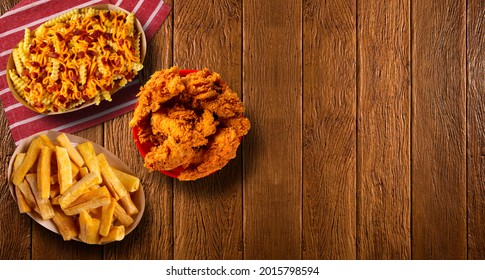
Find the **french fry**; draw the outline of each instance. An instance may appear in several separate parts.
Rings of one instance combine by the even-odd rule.
[[[126,195],[120,199],[123,205],[123,208],[126,210],[127,214],[131,216],[139,213],[139,211],[138,209],[132,200],[130,194],[128,194]]]
[[[48,135],[43,134],[39,136],[39,139],[40,137],[44,145],[45,146],[49,147],[53,152],[55,150],[55,146],[53,142],[46,136]]]
[[[86,243],[91,244],[97,244],[99,241],[99,237],[98,233],[100,225],[100,221],[97,219],[90,216],[87,211],[82,211],[79,216],[79,223],[80,231],[78,236],[80,240]]]
[[[127,214],[123,207],[116,202],[115,203],[114,215],[119,222],[123,225],[127,227],[133,223],[134,221],[132,217],[131,216]]]
[[[24,153],[18,153],[14,161],[12,172],[15,173],[16,173],[18,169],[22,163],[24,159],[26,154]]]
[[[83,211],[87,211],[106,205],[110,204],[111,198],[109,192],[105,186],[101,188],[97,189],[82,194],[79,198],[66,208],[62,210],[64,210],[65,214],[71,216],[79,214]]]
[[[123,226],[112,226],[107,236],[104,236],[99,239],[99,244],[103,244],[115,241],[121,241],[125,236],[125,227]]]
[[[76,222],[72,217],[68,216],[62,212],[62,211],[57,208],[54,208],[55,214],[53,218],[53,221],[56,225],[58,230],[62,236],[65,241],[70,240],[78,236],[79,232],[78,226]]]
[[[76,178],[76,177],[79,173],[80,167],[78,167],[71,159],[72,178]]]
[[[113,217],[116,203],[115,199],[111,198],[110,202],[111,203],[102,207],[101,222],[99,233],[100,235],[105,237],[109,234],[113,221]]]
[[[69,189],[64,192],[59,200],[60,205],[62,209],[65,209],[88,189],[92,186],[100,183],[100,177],[95,173],[91,172],[69,188]]]
[[[73,183],[72,170],[72,166],[71,161],[69,157],[67,149],[63,147],[56,146],[56,155],[58,171],[58,181],[61,195],[63,194],[71,187]]]
[[[119,198],[123,197],[128,194],[128,193],[124,186],[111,168],[104,155],[104,154],[101,153],[97,155],[97,156],[101,170],[101,173],[104,181],[106,185],[110,190],[113,196],[116,200],[119,200]]]
[[[39,214],[40,214],[43,220],[48,220],[54,217],[55,214],[49,199],[43,199],[38,191],[37,180],[37,175],[32,173],[28,173],[25,177],[30,186],[31,189],[37,203],[37,206],[39,210]]]
[[[82,166],[79,170],[79,172],[81,176],[82,177],[86,176],[89,172],[88,168],[85,166],[83,168]]]
[[[24,180],[18,187],[23,196],[30,208],[33,208],[31,209],[37,208],[37,203],[30,187],[30,186],[26,180]]]
[[[60,144],[59,145],[67,149],[69,156],[78,167],[82,167],[84,165],[84,161],[82,157],[79,153],[74,147],[70,141],[64,133],[62,133],[56,137],[56,141]]]
[[[15,173],[12,180],[13,184],[17,186],[21,184],[30,168],[34,166],[35,162],[36,162],[42,146],[43,146],[42,141],[40,138],[35,138],[31,143],[27,151],[24,159],[18,169]]]
[[[42,146],[37,165],[37,177],[38,191],[42,199],[48,199],[50,195],[50,186],[51,160],[52,150],[46,146]]]
[[[113,167],[111,167],[114,172],[119,179],[125,187],[128,192],[135,192],[139,189],[140,183],[140,179],[137,177],[119,170]]]
[[[81,143],[77,145],[77,148],[90,172],[93,172],[101,176],[100,169],[100,168],[92,142],[87,142]]]
[[[19,188],[19,186],[15,186],[15,190],[17,201],[18,206],[19,208],[19,212],[22,213],[27,213],[31,211],[31,209],[24,197],[22,193]]]
[[[55,185],[51,185],[50,192],[50,198],[53,198],[59,195],[60,193],[60,189],[58,184],[53,184]]]

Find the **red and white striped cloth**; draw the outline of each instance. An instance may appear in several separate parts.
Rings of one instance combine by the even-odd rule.
[[[6,69],[8,59],[12,49],[24,37],[24,28],[34,29],[44,22],[74,8],[81,8],[98,4],[112,4],[133,12],[143,27],[148,42],[154,35],[169,13],[171,7],[162,1],[144,0],[71,0],[67,1],[61,0],[24,0],[0,17],[0,95],[11,133],[16,144],[22,139],[42,130],[52,130],[68,132],[75,132],[101,123],[133,110],[137,100],[136,95],[140,87],[139,80],[135,80],[114,95],[111,102],[104,101],[98,106],[93,106],[70,113],[48,116],[36,113],[22,106],[11,94],[7,84]]]

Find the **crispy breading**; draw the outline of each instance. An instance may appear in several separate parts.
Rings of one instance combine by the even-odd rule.
[[[236,156],[236,152],[240,142],[240,138],[248,133],[250,126],[249,120],[243,116],[244,108],[237,94],[224,83],[219,74],[204,69],[180,78],[177,66],[170,69],[156,72],[141,90],[139,94],[139,102],[133,118],[130,122],[131,127],[138,127],[140,142],[150,142],[154,145],[145,157],[145,166],[151,171],[155,170],[168,171],[176,168],[183,167],[179,180],[194,180],[208,175],[220,169]]]

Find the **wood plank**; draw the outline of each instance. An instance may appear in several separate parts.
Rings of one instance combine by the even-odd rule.
[[[466,195],[466,32],[466,0],[454,1],[412,1],[412,98],[413,102],[412,137],[412,230],[413,241],[412,248],[413,259],[465,259],[467,254]]]
[[[326,1],[306,0],[304,4],[303,16],[304,54],[304,95],[303,170],[303,236],[305,244],[303,252],[303,259],[356,259],[356,62],[356,4],[355,0],[341,1]]]
[[[467,120],[468,133],[467,138],[468,147],[467,162],[468,170],[467,175],[468,197],[468,259],[485,259],[485,202],[483,198],[485,197],[485,164],[484,160],[485,152],[485,139],[484,135],[485,129],[485,98],[484,94],[485,90],[484,73],[483,63],[485,60],[485,47],[484,43],[485,33],[485,24],[484,20],[485,2],[478,0],[469,0],[467,8],[467,67],[468,71],[467,100],[468,111]]]
[[[176,181],[174,188],[174,259],[242,259],[242,196],[241,153],[239,155],[220,171],[205,178],[192,182],[182,182]],[[242,10],[242,1],[230,0],[204,1],[195,0],[175,1],[174,10],[175,15],[174,30],[174,64],[183,69],[201,69],[205,67],[220,74],[229,86],[236,92],[241,93],[241,42],[242,32],[241,28]]]
[[[357,165],[358,187],[358,202],[357,230],[358,246],[357,255],[359,259],[409,259],[411,255],[410,214],[410,41],[409,18],[410,12],[409,1],[408,0],[387,1],[385,5],[378,1],[359,2],[358,11],[358,62],[359,66],[358,113],[358,161]]]
[[[17,205],[11,195],[9,191],[4,191],[0,193],[0,211],[2,214],[2,219],[0,219],[0,229],[2,229],[2,234],[0,234],[0,260],[21,260],[30,259],[31,255],[31,220],[27,215],[23,215],[19,213]],[[1,170],[2,178],[2,190],[8,190],[8,179],[6,176],[10,159],[15,149],[15,144],[9,130],[5,112],[1,109],[0,116],[0,131],[5,132],[1,134],[2,148],[0,151]],[[10,1],[3,1],[0,6],[0,15],[8,11],[20,1],[15,0]]]
[[[244,142],[243,150],[244,162],[244,195],[243,199],[244,221],[244,259],[301,259],[302,253],[302,78],[302,1],[253,1],[243,1],[243,27],[244,31],[243,50],[243,78],[244,100],[247,110],[247,114],[252,123],[252,128]]]
[[[88,245],[77,241],[68,241],[70,242],[63,241],[62,236],[53,233],[34,222],[32,230],[32,259],[42,260],[65,259],[102,259],[103,248],[99,246]],[[101,145],[103,144],[103,125],[97,125],[97,126],[83,130],[79,132],[75,133],[75,135],[82,137]]]
[[[143,167],[143,159],[139,154],[133,141],[132,134],[128,124],[134,114],[131,112],[105,123],[105,146],[118,155],[140,178],[145,192],[146,202],[145,213],[138,227],[120,243],[105,246],[105,259],[173,259],[173,233],[172,204],[173,180],[157,172],[150,173]],[[172,66],[172,61],[173,13],[170,13],[156,34],[149,43],[147,51],[149,55],[144,63],[144,68],[139,75],[143,85],[155,71]],[[171,6],[173,1],[163,1]]]

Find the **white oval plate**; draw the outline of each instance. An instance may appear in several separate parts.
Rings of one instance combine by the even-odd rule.
[[[11,181],[12,170],[14,161],[18,153],[26,152],[32,140],[38,137],[42,134],[46,134],[48,138],[54,141],[57,136],[63,132],[51,131],[42,131],[20,141],[10,160],[8,168],[8,181],[10,193],[16,202],[15,187]],[[124,163],[112,153],[105,148],[89,140],[71,134],[65,133],[67,137],[71,142],[75,146],[80,143],[89,141],[92,142],[96,153],[104,153],[109,164],[119,170],[129,174],[134,174],[125,163]],[[139,210],[139,212],[130,226],[125,228],[125,236],[134,230],[139,223],[143,215],[145,207],[145,197],[142,185],[141,184],[139,189],[132,198],[134,203]],[[31,211],[28,215],[39,224],[53,232],[60,234],[52,220],[43,220],[36,212]],[[72,239],[81,242],[77,237]]]

